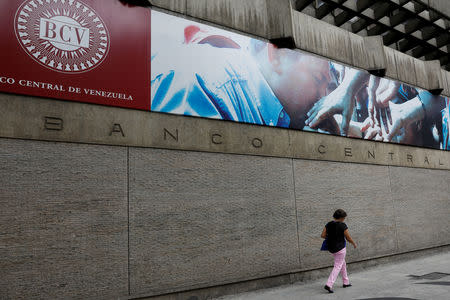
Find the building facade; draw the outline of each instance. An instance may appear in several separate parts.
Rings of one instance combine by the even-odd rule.
[[[0,70],[0,204],[0,299],[199,299],[311,279],[326,274],[332,264],[328,254],[319,251],[322,241],[320,233],[336,208],[344,208],[349,214],[347,223],[359,247],[347,254],[350,268],[359,268],[449,249],[450,181],[449,117],[450,75],[448,68],[450,6],[444,1],[379,1],[375,6],[368,1],[208,0],[95,1],[91,0],[18,0],[0,4],[3,25]]]

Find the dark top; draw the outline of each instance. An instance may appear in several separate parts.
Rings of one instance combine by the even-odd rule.
[[[328,249],[331,253],[335,253],[345,248],[345,240],[344,231],[348,228],[346,224],[342,222],[341,222],[332,221],[326,224],[327,240]]]

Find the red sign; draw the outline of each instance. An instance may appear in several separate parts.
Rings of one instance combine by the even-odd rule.
[[[150,9],[128,5],[116,0],[9,0],[0,2],[0,91],[107,105],[150,110]]]

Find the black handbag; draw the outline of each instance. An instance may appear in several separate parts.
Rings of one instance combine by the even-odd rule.
[[[328,251],[328,244],[327,239],[324,239],[324,240],[320,249],[322,251]]]

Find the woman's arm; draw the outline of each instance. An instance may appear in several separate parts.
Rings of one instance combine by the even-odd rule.
[[[322,232],[321,237],[325,239],[326,237],[326,228],[325,226]]]
[[[357,248],[357,245],[356,244],[351,237],[347,228],[344,232],[344,237],[345,235],[346,240],[354,246],[354,248]]]

